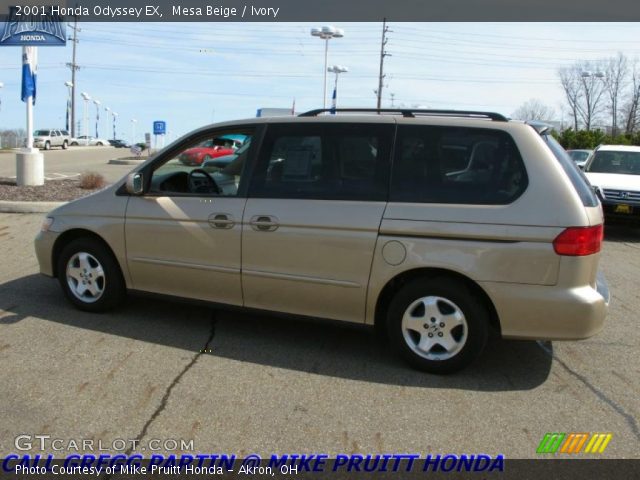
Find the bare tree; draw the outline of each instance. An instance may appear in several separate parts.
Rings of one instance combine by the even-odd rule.
[[[632,67],[630,83],[630,92],[622,109],[624,117],[625,133],[630,134],[635,132],[640,124],[639,108],[640,106],[640,68],[637,60],[635,60]]]
[[[602,62],[579,62],[570,67],[563,68],[558,71],[561,84],[574,119],[574,129],[577,130],[581,124],[588,130],[592,128],[594,121],[602,111],[604,106],[603,102],[603,98],[605,90],[604,73],[602,73]]]
[[[627,84],[628,68],[628,62],[626,57],[621,52],[615,57],[611,57],[604,62],[603,77],[605,88],[609,101],[609,107],[611,114],[611,134],[614,136],[618,134],[618,125],[619,105],[620,97]]]
[[[580,71],[576,66],[561,68],[558,73],[563,90],[565,94],[569,109],[573,118],[574,130],[578,130],[579,126],[578,119],[578,106],[582,96],[580,78],[581,80]]]
[[[552,120],[555,116],[555,110],[551,107],[547,106],[537,99],[530,99],[515,110],[512,114],[512,118],[522,120],[534,120],[545,121]]]
[[[581,101],[578,102],[578,113],[587,131],[590,131],[597,116],[601,113],[603,106],[602,100],[605,90],[604,75],[602,72],[601,63],[584,62],[576,67],[580,69],[580,85],[582,96]]]

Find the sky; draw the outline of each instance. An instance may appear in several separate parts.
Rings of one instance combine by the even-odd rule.
[[[136,141],[141,141],[145,132],[151,132],[153,120],[166,120],[170,139],[215,122],[254,117],[258,108],[291,108],[294,101],[297,112],[322,107],[324,41],[310,35],[310,29],[325,23],[80,23],[77,62],[81,67],[76,76],[77,94],[76,119],[83,119],[82,91],[101,102],[99,135],[112,137],[111,126],[105,123],[105,106],[118,113],[117,137],[132,141],[132,119],[136,119]],[[397,106],[494,111],[508,115],[527,100],[535,98],[556,109],[558,120],[568,117],[557,75],[558,68],[586,60],[596,60],[622,52],[631,59],[640,57],[639,24],[631,23],[390,23],[386,50],[383,107]],[[329,65],[338,64],[350,69],[339,77],[338,105],[342,107],[375,107],[382,25],[378,23],[335,23],[345,31],[345,37],[329,41]],[[39,47],[38,94],[34,114],[34,128],[64,128],[67,93],[65,82],[70,80],[70,70],[64,65],[71,60],[72,41],[65,47]],[[0,129],[25,127],[25,104],[20,101],[21,47],[0,47],[0,101]],[[94,134],[96,105],[89,105],[90,134]],[[328,105],[333,87],[334,74],[328,74]]]

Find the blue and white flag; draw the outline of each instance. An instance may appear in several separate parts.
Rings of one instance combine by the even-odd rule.
[[[32,97],[33,104],[35,104],[36,98],[36,88],[37,66],[37,47],[28,46],[23,49],[23,51],[22,87],[21,96],[22,101],[26,102],[29,97]]]
[[[336,113],[336,106],[337,90],[337,86],[335,86],[333,91],[332,102],[332,106],[330,112],[333,115],[337,114]]]

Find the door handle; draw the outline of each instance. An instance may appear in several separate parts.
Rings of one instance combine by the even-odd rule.
[[[274,231],[280,226],[276,217],[265,215],[258,215],[251,218],[250,224],[254,230],[267,232]]]
[[[235,225],[235,221],[232,216],[227,214],[221,213],[217,213],[209,216],[208,221],[209,225],[213,228],[222,229],[230,229]]]

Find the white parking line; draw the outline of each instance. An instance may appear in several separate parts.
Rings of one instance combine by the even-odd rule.
[[[44,178],[46,180],[59,180],[75,178],[80,176],[80,173],[60,173],[52,172],[47,174],[46,174]],[[12,179],[16,179],[16,175],[7,177],[6,178]]]

